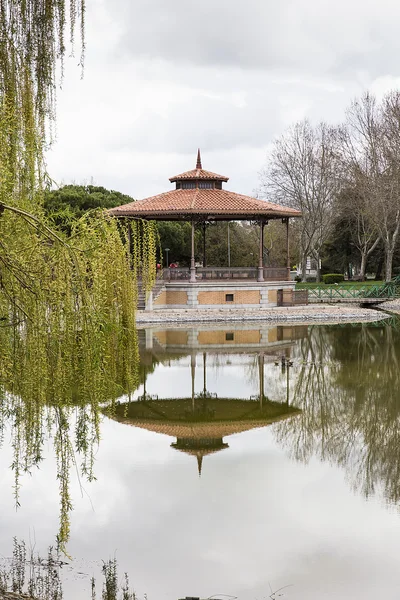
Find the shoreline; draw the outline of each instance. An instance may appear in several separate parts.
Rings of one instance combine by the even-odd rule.
[[[375,322],[390,318],[390,313],[380,310],[363,308],[345,305],[339,303],[334,305],[330,304],[323,304],[287,307],[277,307],[262,309],[243,309],[239,308],[221,309],[206,309],[202,310],[190,309],[179,309],[148,311],[138,311],[136,318],[137,329],[153,325],[178,325],[194,323],[234,323],[256,321],[260,322],[301,324],[312,323]],[[388,311],[395,312],[396,308],[387,306]],[[400,299],[395,306],[400,312]]]

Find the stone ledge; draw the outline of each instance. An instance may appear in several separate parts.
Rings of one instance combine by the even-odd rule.
[[[233,322],[246,321],[285,322],[304,324],[308,322],[330,323],[349,322],[371,322],[386,319],[389,315],[373,309],[364,309],[352,306],[324,305],[319,304],[312,306],[278,307],[249,309],[231,308],[194,310],[189,308],[175,309],[169,309],[137,313],[137,324],[139,328],[148,324],[211,322]]]

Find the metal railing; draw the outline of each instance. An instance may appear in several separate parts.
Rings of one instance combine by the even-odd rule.
[[[254,267],[196,267],[196,280],[243,280],[256,281],[258,277],[258,269]],[[288,269],[284,268],[264,267],[263,276],[265,281],[287,281],[289,278]],[[163,275],[164,280],[169,281],[189,280],[190,276],[190,268],[164,268]]]
[[[362,301],[362,299],[390,299],[400,297],[400,282],[396,279],[386,283],[378,285],[368,285],[362,286],[342,285],[326,286],[325,284],[308,289],[309,299],[332,301],[344,299],[356,299]]]
[[[284,307],[288,307],[298,305],[307,305],[309,301],[308,296],[308,290],[277,289],[277,306]]]

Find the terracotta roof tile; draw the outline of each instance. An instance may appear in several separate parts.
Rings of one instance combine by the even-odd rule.
[[[242,421],[207,423],[190,423],[167,421],[157,422],[144,419],[140,419],[122,418],[118,416],[113,417],[120,422],[150,431],[166,435],[177,438],[203,439],[208,438],[223,438],[227,436],[247,431],[256,428],[261,428],[269,425],[275,422],[292,417],[291,413],[278,416],[278,417],[264,420],[260,419]]]
[[[169,181],[173,182],[181,180],[188,180],[192,179],[197,180],[197,179],[206,180],[214,180],[226,182],[230,179],[225,176],[221,175],[205,170],[201,168],[197,168],[180,174],[170,178]]]
[[[218,217],[251,219],[262,217],[266,218],[293,217],[301,217],[301,212],[297,210],[226,190],[208,189],[182,189],[174,190],[108,210],[111,215],[153,219],[182,218],[196,216]]]

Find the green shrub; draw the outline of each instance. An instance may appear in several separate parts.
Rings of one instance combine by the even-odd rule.
[[[328,284],[331,284],[340,283],[344,281],[344,275],[342,274],[326,274],[322,277],[324,284],[330,285]]]

